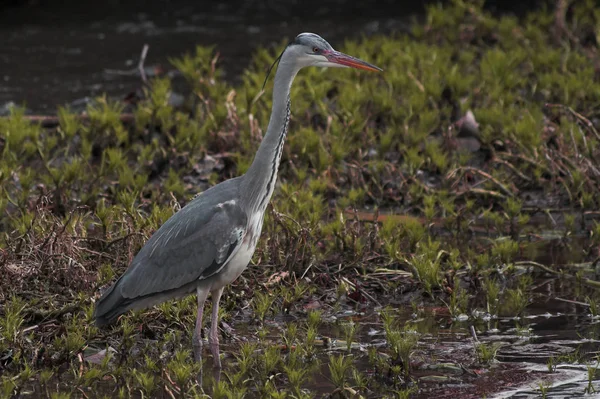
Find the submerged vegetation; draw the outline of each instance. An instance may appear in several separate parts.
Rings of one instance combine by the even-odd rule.
[[[513,16],[493,17],[482,11],[481,2],[454,1],[450,7],[430,6],[424,23],[415,23],[411,33],[392,37],[371,37],[345,43],[340,49],[384,68],[380,76],[352,71],[304,69],[292,88],[292,117],[278,184],[253,264],[223,295],[221,321],[225,355],[223,375],[218,383],[205,369],[203,387],[195,379],[200,367],[192,362],[190,338],[195,316],[194,297],[126,315],[109,330],[95,328],[90,317],[99,290],[122,273],[148,236],[199,191],[247,171],[270,116],[272,82],[261,92],[265,71],[284,46],[260,50],[236,87],[224,81],[214,49],[202,48],[172,61],[190,85],[184,105],[173,106],[171,81],[165,77],[152,80],[135,106],[101,96],[82,116],[60,107],[56,128],[33,123],[18,108],[0,122],[0,397],[203,397],[204,392],[214,398],[263,397],[417,397],[459,377],[473,381],[485,369],[497,373],[498,384],[472,384],[476,398],[502,388],[504,369],[496,363],[509,355],[496,342],[483,342],[482,332],[499,329],[499,320],[512,320],[520,340],[530,339],[520,332],[533,303],[545,303],[559,291],[586,317],[597,319],[599,282],[594,280],[600,254],[600,76],[600,12],[592,0],[577,1],[563,17],[549,8],[519,19]],[[474,325],[468,353],[456,354],[428,349],[437,311],[445,327]],[[597,365],[589,365],[589,392],[593,392]],[[549,375],[556,371],[555,356],[547,356]],[[599,332],[592,329],[580,333],[596,340]]]

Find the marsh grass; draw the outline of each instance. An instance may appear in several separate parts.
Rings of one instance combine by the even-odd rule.
[[[475,347],[476,355],[479,362],[484,365],[488,365],[495,361],[497,352],[501,345],[502,344],[496,343],[477,343]]]
[[[236,87],[225,82],[215,49],[201,47],[172,61],[190,85],[184,106],[176,108],[168,101],[174,90],[168,78],[153,79],[133,112],[133,123],[121,121],[124,104],[103,96],[88,106],[86,119],[59,107],[59,126],[50,129],[30,122],[22,109],[13,108],[9,117],[0,118],[0,395],[17,398],[25,389],[46,397],[76,397],[96,387],[102,397],[202,397],[202,389],[211,390],[212,397],[309,397],[331,392],[409,396],[419,391],[411,386],[411,360],[421,338],[410,325],[402,325],[388,310],[380,313],[386,342],[381,354],[366,345],[370,364],[384,376],[373,376],[346,363],[358,356],[351,344],[360,340],[361,322],[345,323],[339,338],[347,341],[345,352],[323,356],[322,333],[338,311],[349,308],[359,312],[393,300],[447,307],[453,316],[480,307],[494,316],[524,317],[534,296],[533,278],[548,271],[520,267],[519,260],[538,260],[555,272],[572,273],[572,266],[559,267],[530,249],[537,243],[559,248],[578,262],[593,264],[600,241],[600,196],[598,110],[600,87],[593,64],[597,61],[597,41],[582,39],[595,36],[600,17],[592,0],[574,3],[566,21],[573,37],[552,35],[555,22],[552,10],[540,10],[521,19],[510,16],[494,17],[483,11],[480,3],[457,0],[447,7],[429,6],[424,24],[415,24],[410,35],[368,37],[336,46],[385,68],[379,76],[347,70],[306,69],[292,88],[292,118],[276,193],[266,216],[262,239],[250,269],[227,290],[222,302],[221,319],[227,324],[252,320],[247,343],[235,345],[219,384],[207,377],[202,388],[190,377],[198,371],[190,363],[189,329],[195,317],[195,299],[168,302],[152,310],[124,315],[114,328],[98,329],[90,323],[94,300],[101,289],[121,274],[149,236],[198,192],[248,169],[270,116],[272,78],[261,95],[264,72],[288,41],[258,51]],[[584,269],[575,278],[573,298],[589,303],[592,316],[597,313],[594,294],[584,287]],[[285,315],[296,319],[275,335],[267,328]],[[481,363],[489,363],[496,351],[483,345],[476,353]],[[475,134],[464,127],[468,110],[479,124]],[[89,361],[89,354],[110,348],[97,364]],[[314,378],[329,378],[333,386],[319,389]],[[463,144],[469,133],[479,149]]]

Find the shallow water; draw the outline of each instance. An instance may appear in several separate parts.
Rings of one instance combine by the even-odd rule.
[[[539,384],[543,383],[549,398],[586,397],[585,390],[588,386],[588,366],[597,367],[594,358],[600,347],[600,319],[591,317],[583,306],[551,298],[565,296],[570,289],[562,285],[563,293],[557,292],[558,282],[540,279],[535,302],[530,305],[522,318],[491,318],[482,311],[453,319],[445,308],[420,308],[416,316],[409,307],[396,307],[397,316],[401,324],[414,327],[419,334],[419,342],[411,358],[411,377],[419,386],[419,398],[479,398],[485,396],[495,398],[540,398]],[[354,321],[357,328],[351,351],[354,357],[354,365],[365,375],[373,377],[377,372],[369,362],[367,353],[370,347],[376,347],[380,353],[386,353],[386,339],[377,309],[368,306],[358,307],[341,306],[339,310],[331,313],[320,329],[322,342],[319,352],[322,367],[307,387],[319,396],[330,394],[335,388],[329,378],[328,355],[348,353],[341,324]],[[476,342],[470,329],[475,328],[477,340],[482,343],[499,345],[496,360],[489,365],[480,364],[476,359]],[[269,339],[281,344],[279,337],[287,322],[280,316],[265,320],[265,327],[269,329]],[[252,339],[258,326],[241,321],[234,324],[236,339]],[[582,354],[583,363],[563,363],[559,357],[577,353]],[[222,344],[222,352],[235,354],[238,343],[231,342]],[[592,386],[600,391],[600,372],[592,377]],[[547,364],[550,358],[555,358],[555,372],[549,373]]]

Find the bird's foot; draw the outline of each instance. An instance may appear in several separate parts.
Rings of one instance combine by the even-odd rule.
[[[219,335],[218,330],[216,325],[211,326],[208,336],[208,341],[213,358],[213,363],[215,368],[221,369],[221,364],[219,346],[220,345],[219,340]]]
[[[221,368],[214,367],[212,370],[213,372],[213,376],[214,382],[218,384],[220,382],[221,374]]]
[[[194,340],[193,345],[193,350],[194,358],[195,362],[199,365],[198,372],[196,378],[196,380],[199,386],[202,387],[203,380],[203,376],[202,353],[202,343]]]
[[[196,362],[201,364],[202,362],[202,344],[200,343],[194,342],[193,345],[193,349],[194,359]]]
[[[216,340],[210,340],[209,343],[210,348],[212,356],[213,356],[213,363],[215,368],[220,369],[221,369],[221,361],[220,356],[219,343],[218,339]]]
[[[195,330],[192,338],[192,342],[194,357],[195,361],[200,364],[202,363],[202,350],[203,346],[201,334],[196,331]]]

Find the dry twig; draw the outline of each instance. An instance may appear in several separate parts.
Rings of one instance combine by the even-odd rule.
[[[498,180],[486,172],[477,168],[468,166],[463,166],[455,169],[449,172],[446,177],[449,179],[457,176],[459,172],[469,172],[477,174],[490,181],[500,188],[501,191],[508,196],[513,197],[514,193]],[[479,190],[474,188],[470,191]],[[492,191],[484,190],[487,193]],[[495,194],[491,194],[495,196]]]
[[[549,108],[557,108],[566,112],[572,115],[576,120],[584,125],[589,131],[595,135],[598,140],[600,140],[600,134],[595,128],[592,122],[588,119],[579,113],[572,109],[572,108],[562,104],[554,104],[548,103],[544,105]]]
[[[144,65],[147,54],[149,49],[149,45],[148,44],[144,44],[138,65],[138,70],[139,70],[142,81],[145,84],[147,84],[147,77],[144,69]]]
[[[514,263],[517,266],[522,266],[527,267],[529,266],[538,268],[548,273],[575,280],[579,281],[584,284],[591,287],[595,288],[600,289],[600,281],[593,280],[586,278],[581,278],[562,272],[557,271],[552,269],[547,266],[537,262],[531,261],[519,261]]]

